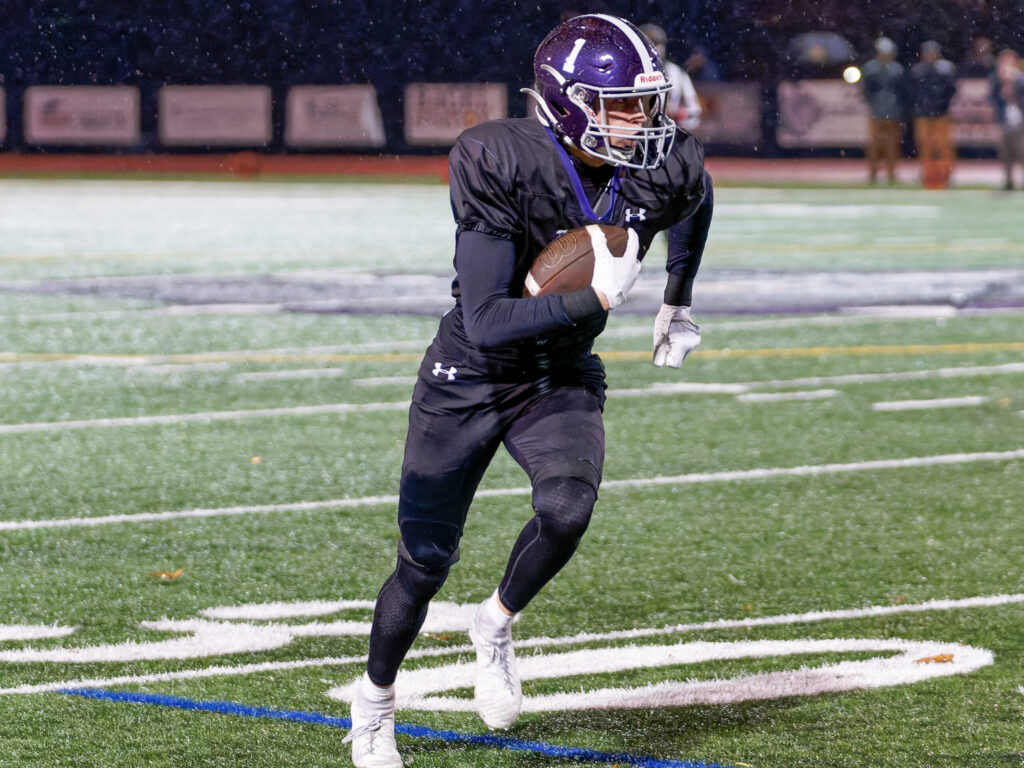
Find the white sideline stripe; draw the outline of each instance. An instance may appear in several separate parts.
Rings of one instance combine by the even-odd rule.
[[[888,401],[876,402],[872,404],[872,411],[892,411],[919,410],[973,406],[985,404],[991,399],[983,396],[967,396],[955,398],[943,398],[920,400]]]
[[[961,599],[930,600],[924,603],[812,612],[745,619],[722,619],[706,622],[670,625],[659,628],[645,628],[597,633],[581,633],[572,636],[528,638],[515,643],[517,648],[560,646],[602,641],[623,640],[652,636],[678,634],[694,631],[772,626],[886,616],[897,614],[998,606],[1024,603],[1024,594],[1002,594]],[[217,666],[171,672],[31,684],[0,689],[0,695],[41,693],[71,688],[93,688],[218,677],[241,676],[266,672],[329,666],[342,666],[365,663],[365,654],[343,657],[327,657],[289,661],[256,663],[233,666]],[[471,643],[457,646],[413,650],[407,654],[406,659],[425,658],[474,653]]]
[[[965,312],[947,304],[917,305],[905,307],[899,305],[863,307],[842,307],[839,315],[817,315],[802,317],[769,318],[752,320],[732,320],[718,321],[711,319],[700,322],[701,327],[707,331],[729,330],[767,329],[814,326],[836,326],[856,323],[861,324],[876,323],[888,320],[899,320],[946,319]],[[601,338],[627,338],[635,336],[651,336],[651,324],[625,325],[607,329],[601,333]]]
[[[828,384],[855,383],[866,383],[937,378],[963,378],[979,376],[1024,373],[1024,361],[990,366],[972,366],[886,373],[848,374],[831,376],[751,382],[748,386],[759,387],[814,386]]]
[[[657,382],[648,387],[609,390],[616,397],[636,397],[653,396],[669,394],[741,394],[748,391],[751,385],[739,383],[713,383],[683,382],[673,383]]]
[[[841,394],[838,390],[830,389],[821,389],[809,391],[798,391],[779,393],[750,393],[737,395],[736,400],[742,402],[772,402],[793,400],[800,401],[834,398]]]
[[[608,481],[602,483],[602,489],[692,484],[711,482],[766,479],[783,476],[806,476],[886,469],[912,468],[991,461],[1002,461],[1024,459],[1024,448],[1012,451],[952,454],[837,464],[811,465],[783,468],[768,468]],[[279,512],[314,511],[398,503],[398,495],[376,496],[274,505],[262,505],[87,517],[79,517],[42,520],[0,521],[0,530],[16,530],[92,526],[105,524],[150,522],[187,518],[203,518]],[[476,497],[501,497],[531,494],[531,488],[484,489],[477,492]]]
[[[417,380],[416,376],[387,376],[383,377],[370,377],[354,379],[353,383],[360,386],[371,386],[369,387],[398,385],[407,386],[414,386]]]
[[[344,368],[317,368],[313,369],[294,369],[256,372],[236,374],[233,378],[237,381],[285,380],[315,378],[336,378],[348,375],[348,370]]]
[[[279,416],[299,416],[336,413],[387,411],[408,409],[408,402],[391,402],[326,404],[322,405],[281,408],[205,412],[182,414],[53,422],[40,422],[0,425],[0,434],[15,434],[20,433],[95,428],[160,425],[201,422],[205,423],[230,420]]]

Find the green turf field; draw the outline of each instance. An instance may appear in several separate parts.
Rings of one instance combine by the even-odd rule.
[[[504,453],[493,463],[470,515],[461,556],[407,665],[407,696],[429,697],[399,710],[400,748],[414,766],[535,766],[570,765],[951,768],[1024,765],[1024,310],[958,311],[945,305],[905,314],[699,316],[705,341],[678,372],[651,367],[649,317],[615,314],[597,346],[608,368],[606,479],[593,521],[576,557],[517,624],[528,709],[502,742],[487,740],[462,677],[472,662],[464,629],[467,609],[493,591],[514,537],[530,514],[524,474]],[[411,381],[437,320],[405,315],[162,312],[159,300],[19,291],[15,281],[192,272],[258,277],[269,270],[367,269],[389,253],[393,272],[448,273],[451,231],[442,187],[24,181],[0,181],[0,462],[0,767],[349,766],[344,687],[360,674],[373,596],[393,565],[397,482]],[[791,271],[1020,268],[1024,246],[1017,200],[979,191],[722,189],[705,268]],[[355,201],[363,217],[402,211],[420,243],[368,232],[336,209]],[[282,209],[282,224],[268,230],[265,218]]]

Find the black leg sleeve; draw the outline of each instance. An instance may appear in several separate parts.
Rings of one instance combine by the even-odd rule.
[[[572,557],[589,522],[596,499],[596,492],[591,484],[575,477],[553,477],[539,482],[534,495],[535,516],[525,526],[514,545],[504,577],[499,587],[499,596],[505,607],[514,612],[521,611]]]
[[[386,686],[394,683],[399,667],[409,650],[425,620],[430,600],[437,594],[447,577],[449,566],[436,569],[427,569],[413,563],[400,556],[396,569],[383,585],[378,595],[371,630],[367,668],[368,677],[377,685]]]

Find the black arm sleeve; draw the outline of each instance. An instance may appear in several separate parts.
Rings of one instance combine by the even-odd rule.
[[[692,301],[692,286],[700,265],[713,214],[713,187],[710,175],[705,171],[704,175],[705,195],[701,205],[693,215],[673,225],[668,231],[668,254],[666,267],[669,274],[664,295],[664,303],[674,306],[690,306]]]
[[[559,328],[575,326],[574,321],[603,310],[593,289],[589,288],[566,295],[552,295],[528,298],[512,298],[509,287],[513,282],[515,263],[515,245],[509,240],[482,232],[463,230],[458,235],[455,257],[466,333],[472,343],[482,349],[503,346]]]

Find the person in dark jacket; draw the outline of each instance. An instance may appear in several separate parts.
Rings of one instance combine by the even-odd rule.
[[[955,159],[955,153],[952,137],[951,103],[956,92],[957,73],[954,65],[941,57],[941,47],[936,41],[927,41],[920,46],[920,60],[911,70],[914,137],[922,171],[922,180],[925,186],[931,188],[944,188],[948,186]]]
[[[880,162],[884,159],[888,182],[895,183],[897,159],[901,156],[900,147],[903,135],[906,91],[906,73],[902,65],[896,61],[897,46],[889,37],[879,37],[875,43],[876,56],[864,65],[862,84],[864,95],[870,110],[866,154],[869,165],[869,181],[873,184],[877,179]]]
[[[991,98],[995,106],[997,119],[1001,132],[999,156],[1003,164],[1005,176],[1004,190],[1014,190],[1013,171],[1014,165],[1019,164],[1024,165],[1024,73],[1021,69],[1019,55],[1011,49],[1005,49],[998,54],[994,71],[990,76]]]

